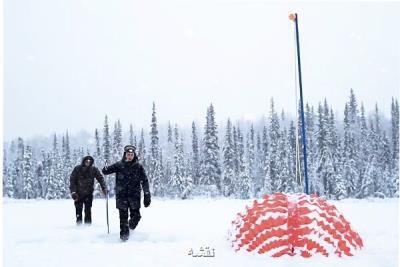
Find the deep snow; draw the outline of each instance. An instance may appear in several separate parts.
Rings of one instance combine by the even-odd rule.
[[[110,199],[110,234],[107,235],[105,205],[105,199],[95,199],[93,203],[93,223],[91,227],[84,226],[76,227],[74,219],[74,208],[72,200],[23,200],[3,199],[4,266],[9,267],[38,266],[61,267],[94,266],[98,267],[105,266],[115,267],[122,266],[249,266],[288,266],[292,267],[311,266],[334,266],[393,267],[398,266],[398,251],[399,247],[398,230],[398,199],[380,199],[331,201],[351,223],[353,228],[360,234],[364,242],[364,248],[356,253],[354,257],[339,258],[333,255],[329,257],[315,256],[309,259],[294,257],[271,258],[267,256],[250,254],[243,252],[235,253],[226,238],[230,223],[235,217],[237,212],[241,211],[252,201],[225,199],[164,200],[154,199],[150,207],[141,209],[142,219],[137,228],[131,235],[130,240],[124,243],[119,241],[119,221],[114,199]],[[201,247],[215,248],[215,257],[193,257],[188,254],[190,249],[198,252]]]

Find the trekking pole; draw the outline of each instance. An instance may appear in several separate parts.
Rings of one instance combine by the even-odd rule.
[[[109,223],[108,208],[108,193],[107,191],[106,198],[106,211],[107,225],[107,232],[109,235]]]

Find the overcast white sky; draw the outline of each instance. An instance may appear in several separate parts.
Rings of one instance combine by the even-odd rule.
[[[218,121],[229,116],[234,119],[257,117],[267,113],[270,97],[274,97],[278,108],[292,113],[294,109],[295,64],[294,25],[288,18],[290,12],[299,12],[304,95],[306,101],[316,104],[325,97],[332,106],[341,112],[348,97],[350,88],[354,88],[358,99],[363,101],[367,110],[372,110],[376,100],[384,113],[389,114],[391,97],[399,95],[399,25],[400,3],[364,2],[343,3],[311,2],[232,1],[136,0],[131,1],[69,0],[4,0],[4,79],[4,136],[6,140],[19,136],[46,135],[67,130],[73,133],[83,129],[91,130],[102,126],[105,113],[113,121],[120,118],[126,131],[130,122],[137,128],[150,126],[152,101],[156,102],[159,122],[165,123],[169,120],[187,126],[194,119],[203,120],[209,103],[214,103]]]

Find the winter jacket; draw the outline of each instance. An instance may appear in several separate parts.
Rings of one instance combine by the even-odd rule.
[[[82,163],[74,168],[70,176],[70,193],[76,192],[79,198],[81,199],[88,195],[92,195],[94,190],[94,177],[99,182],[102,189],[103,190],[107,188],[105,183],[104,178],[97,167],[93,166],[94,160],[91,156],[87,156],[82,159]],[[91,165],[87,167],[83,164],[87,159],[91,159]]]
[[[142,206],[140,205],[141,193],[141,189],[143,189],[144,193],[150,195],[149,184],[145,171],[143,167],[137,160],[136,155],[133,161],[129,162],[125,160],[125,154],[122,160],[115,163],[102,169],[103,174],[107,175],[109,174],[116,173],[115,193],[116,195],[116,205],[117,209],[128,209],[129,206],[132,209],[138,209]]]

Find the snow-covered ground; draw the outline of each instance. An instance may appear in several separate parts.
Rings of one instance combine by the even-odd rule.
[[[311,266],[364,266],[396,267],[399,262],[398,199],[345,200],[333,202],[351,223],[354,230],[358,231],[364,242],[364,248],[356,253],[354,257],[339,258],[335,256],[305,258],[284,256],[280,258],[271,258],[264,255],[254,255],[243,252],[235,253],[226,239],[228,229],[237,212],[244,210],[245,205],[251,201],[220,199],[171,200],[154,199],[150,207],[141,209],[142,219],[139,225],[128,241],[124,243],[119,241],[119,224],[118,213],[115,207],[115,200],[110,200],[110,234],[107,234],[105,206],[105,199],[95,199],[93,205],[93,224],[89,227],[84,226],[76,227],[74,219],[74,208],[72,200],[56,200],[52,201],[40,200],[21,200],[3,199],[4,241],[4,267],[41,266],[57,267],[102,266],[116,267],[121,266],[231,266],[288,266],[292,267]],[[189,250],[198,251],[202,247],[215,248],[215,257],[193,257],[188,254]]]

